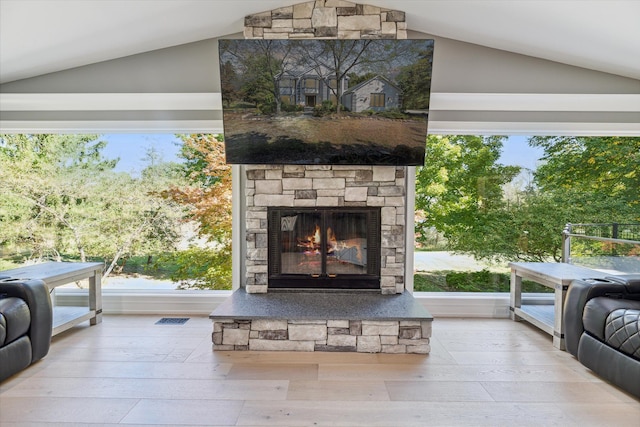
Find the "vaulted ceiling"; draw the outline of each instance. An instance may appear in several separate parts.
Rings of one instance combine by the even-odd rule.
[[[245,15],[303,2],[298,0],[0,0],[0,82],[8,82],[125,56],[220,36],[242,32]],[[529,0],[494,1],[484,0],[368,0],[363,3],[405,11],[409,29],[444,37],[633,78],[640,79],[640,1],[608,0],[557,0],[551,1]]]

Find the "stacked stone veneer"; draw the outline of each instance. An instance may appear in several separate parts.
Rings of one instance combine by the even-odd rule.
[[[407,30],[404,12],[339,0],[321,0],[298,4],[248,16],[245,19],[244,38],[256,38],[273,39],[302,38],[379,39],[407,39]]]
[[[381,207],[381,268],[380,289],[383,294],[403,293],[404,289],[406,179],[406,167],[385,166],[293,165],[246,165],[246,221],[247,253],[245,262],[246,268],[246,293],[265,293],[268,289],[267,207],[279,207]]]
[[[402,321],[336,320],[254,320],[218,320],[214,322],[213,342],[215,350],[293,351],[323,351],[379,353],[415,353],[426,354],[430,352],[431,321]]]

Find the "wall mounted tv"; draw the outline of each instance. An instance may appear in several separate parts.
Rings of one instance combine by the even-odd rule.
[[[226,160],[233,164],[269,164],[420,165],[424,163],[434,40],[245,40],[219,40],[219,52]]]

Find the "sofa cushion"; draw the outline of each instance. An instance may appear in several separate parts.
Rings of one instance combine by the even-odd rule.
[[[603,342],[606,340],[605,335],[605,326],[607,318],[613,311],[620,309],[631,309],[640,310],[640,301],[624,299],[604,297],[596,297],[587,302],[584,309],[582,319],[585,332],[586,331]]]
[[[610,313],[606,320],[605,329],[605,343],[640,361],[640,310],[628,309],[617,309]]]
[[[3,345],[9,344],[29,332],[31,317],[29,309],[25,301],[19,298],[10,297],[0,299],[0,315],[2,318],[0,324],[4,325],[4,336],[5,334]]]
[[[28,336],[25,335],[9,344],[4,346],[0,347],[0,382],[1,382],[30,365],[32,358],[32,349],[31,342]]]
[[[601,377],[637,397],[640,398],[640,361],[630,357],[588,334],[583,334],[580,340],[577,355],[578,359],[583,365],[592,370]],[[611,422],[612,426],[620,425],[620,423]]]

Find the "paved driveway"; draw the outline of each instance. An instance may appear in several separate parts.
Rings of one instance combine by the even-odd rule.
[[[479,271],[483,269],[489,269],[493,271],[498,270],[503,271],[502,266],[494,266],[480,261],[476,261],[473,257],[464,255],[459,255],[444,251],[428,252],[422,252],[416,251],[414,257],[414,269],[417,271],[432,271],[443,270],[466,271]],[[507,266],[505,263],[504,269],[506,272]]]

